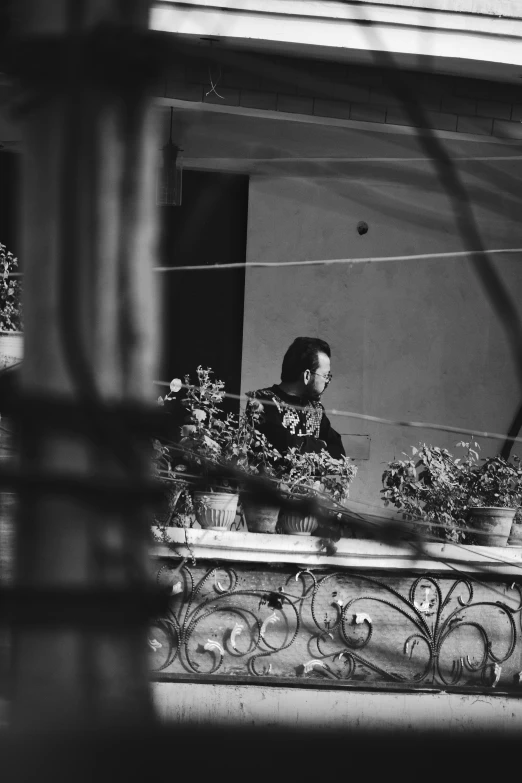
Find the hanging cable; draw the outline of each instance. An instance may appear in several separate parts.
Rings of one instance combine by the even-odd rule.
[[[499,248],[486,250],[471,250],[392,256],[360,257],[350,258],[284,261],[253,261],[246,264],[241,262],[218,263],[207,265],[195,265],[154,267],[152,271],[159,272],[202,271],[214,271],[234,269],[299,267],[363,264],[428,260],[462,258],[478,255],[511,255],[522,254],[522,248]],[[9,277],[23,277],[24,273],[9,273]]]
[[[281,261],[254,261],[246,263],[234,262],[224,264],[175,266],[171,267],[154,267],[153,271],[157,272],[186,271],[212,271],[239,268],[243,269],[258,268],[275,268],[342,265],[377,263],[459,258],[464,258],[472,256],[493,254],[498,255],[513,255],[522,253],[522,248],[505,248],[503,249],[477,250],[469,250],[394,256],[385,256],[350,258],[311,260]]]
[[[449,425],[442,425],[429,422],[403,420],[401,419],[389,419],[372,415],[334,409],[330,409],[324,408],[324,414],[357,419],[391,426],[424,429],[454,433],[460,435],[467,435],[489,439],[504,440],[506,436],[505,433],[488,432],[464,427],[457,427]],[[244,394],[236,394],[223,391],[224,397],[235,400],[247,402],[253,398],[250,395]],[[153,383],[160,386],[170,387],[170,382],[155,380]],[[263,399],[262,404],[276,406],[276,403],[271,400]],[[306,406],[292,405],[297,410],[307,410]],[[514,437],[512,441],[522,443],[522,437]],[[181,384],[181,388],[188,388],[185,384]]]

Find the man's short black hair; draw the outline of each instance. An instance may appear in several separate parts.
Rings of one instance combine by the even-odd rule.
[[[301,373],[308,369],[313,372],[319,367],[318,357],[318,353],[325,353],[330,359],[331,355],[331,351],[328,343],[318,338],[304,337],[297,337],[290,346],[285,354],[282,365],[281,382],[294,382],[299,380]]]

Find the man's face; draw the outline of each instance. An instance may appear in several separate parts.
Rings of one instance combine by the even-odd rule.
[[[326,389],[330,378],[330,358],[325,354],[319,351],[318,356],[318,366],[315,371],[311,371],[311,375],[308,384],[306,384],[306,396],[312,400],[319,400]]]

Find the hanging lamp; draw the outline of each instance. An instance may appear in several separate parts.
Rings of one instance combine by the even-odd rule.
[[[170,121],[170,129],[169,140],[166,145],[162,148],[158,166],[156,192],[156,204],[162,206],[180,206],[182,201],[182,158],[181,154],[182,150],[174,144],[172,139],[173,121],[173,109],[171,106]]]

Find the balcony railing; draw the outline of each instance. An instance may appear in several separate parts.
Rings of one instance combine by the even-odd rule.
[[[495,548],[426,543],[420,550],[412,541],[395,546],[372,541],[341,539],[337,544],[310,537],[170,529],[169,543],[156,546],[155,579],[170,595],[170,611],[155,622],[148,638],[154,680],[228,681],[306,687],[478,692],[519,695],[521,674],[522,548]]]

